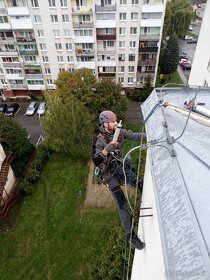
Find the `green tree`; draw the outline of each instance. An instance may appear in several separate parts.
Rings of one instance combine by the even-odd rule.
[[[162,74],[170,74],[174,72],[177,68],[179,61],[179,45],[178,40],[176,36],[171,36],[164,49],[160,58],[159,64],[161,71]]]
[[[91,149],[91,143],[93,132],[93,119],[86,107],[73,96],[64,99],[59,96],[60,92],[58,90],[53,93],[49,94],[45,94],[49,109],[46,114],[42,121],[44,127],[46,144],[52,149],[57,152],[61,152],[68,153],[71,157],[76,158],[80,158],[86,160],[90,159]]]
[[[139,102],[144,102],[150,94],[152,92],[153,88],[151,84],[152,79],[151,76],[149,76],[145,79],[145,83],[143,88],[139,89],[135,89],[131,97],[132,100]]]
[[[4,139],[3,140],[2,145],[5,151],[9,151],[12,152],[14,157],[12,162],[11,165],[16,176],[17,177],[21,176],[24,170],[29,158],[32,148],[32,146],[29,141],[27,131],[23,128],[16,122],[14,118],[11,118],[6,116],[1,113],[0,114],[0,137]]]
[[[104,110],[113,110],[117,115],[120,119],[124,120],[126,115],[127,103],[126,98],[120,94],[121,90],[121,86],[115,84],[112,80],[107,80],[97,81],[95,77],[89,69],[80,69],[73,72],[68,72],[68,71],[60,73],[58,78],[55,83],[58,89],[55,94],[56,95],[65,99],[73,96],[79,101],[83,103],[90,113],[95,115],[95,119],[97,119],[100,112]]]
[[[194,14],[192,6],[192,2],[189,0],[173,0],[167,3],[165,17],[164,23],[163,34],[166,36],[170,36],[171,34],[175,34],[179,37],[184,37],[188,29],[188,27],[194,16]]]

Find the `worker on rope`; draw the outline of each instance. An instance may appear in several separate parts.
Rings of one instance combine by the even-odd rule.
[[[117,204],[120,218],[123,226],[131,242],[136,248],[140,250],[145,247],[145,243],[141,241],[132,229],[132,223],[130,215],[127,209],[127,204],[126,199],[120,185],[125,182],[122,160],[122,151],[123,147],[124,139],[133,140],[140,140],[141,136],[146,136],[139,133],[133,133],[132,131],[128,131],[124,129],[121,129],[118,139],[115,141],[113,141],[113,136],[118,124],[117,122],[116,115],[111,111],[103,111],[99,116],[99,125],[96,131],[96,135],[93,140],[93,161],[95,165],[100,170],[100,174],[103,184],[108,184],[110,192],[111,192]],[[127,159],[124,166],[125,170],[126,178],[127,183],[131,185],[136,187],[137,176],[130,167],[128,160]],[[139,180],[139,186],[137,187],[142,187],[142,180]]]

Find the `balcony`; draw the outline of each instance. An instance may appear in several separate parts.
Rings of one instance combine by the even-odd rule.
[[[43,75],[41,74],[26,74],[25,76],[26,80],[43,80]]]
[[[26,18],[21,19],[11,18],[11,23],[13,31],[14,30],[32,30],[33,28],[32,22],[31,18],[24,19]]]
[[[2,15],[6,15],[7,13],[5,8],[0,8],[0,14]]]
[[[27,43],[34,42],[35,42],[35,38],[33,37],[16,37],[16,39],[18,43],[19,44],[27,42]]]
[[[24,69],[41,69],[41,65],[40,62],[32,61],[24,61],[24,65],[23,63]]]
[[[12,56],[16,55],[17,57],[18,53],[17,50],[0,50],[0,56]]]
[[[46,88],[44,84],[43,85],[39,84],[41,85],[31,85],[27,84],[29,85],[27,86],[29,90],[45,90]]]
[[[146,60],[138,60],[138,66],[156,66],[156,59],[148,59]]]
[[[109,12],[116,11],[116,4],[112,5],[103,6],[99,5],[95,5],[95,11],[98,12]]]
[[[97,34],[96,36],[97,40],[116,40],[116,34],[109,34],[105,35]]]
[[[82,22],[73,22],[73,28],[93,28],[94,26],[93,22],[91,21],[84,21]]]
[[[3,31],[7,31],[7,30],[11,31],[12,27],[11,27],[10,23],[0,23],[0,30]]]
[[[94,36],[75,36],[74,42],[75,44],[90,43],[94,43],[95,41],[95,40]]]
[[[92,13],[92,11],[93,13],[92,8],[89,7],[91,6],[76,6],[72,7],[72,13],[75,14],[81,14],[81,13],[83,14],[88,13]]]
[[[10,43],[14,43],[15,42],[15,38],[13,37],[0,37],[0,42],[2,43],[3,42]]]
[[[112,73],[102,72],[98,72],[98,76],[101,77],[110,77],[111,78],[116,76],[116,73]]]
[[[7,79],[10,80],[24,80],[24,76],[21,72],[21,74],[6,74]]]
[[[95,50],[93,49],[78,49],[80,48],[76,49],[76,55],[79,56],[87,56],[94,55],[95,54]]]
[[[28,7],[8,7],[7,9],[9,17],[10,16],[28,16],[30,15]]]
[[[111,48],[112,47],[107,48],[105,47],[101,47],[99,46],[97,50],[97,54],[99,55],[108,54],[112,55],[116,54],[116,48],[115,47]]]
[[[155,74],[154,71],[152,72],[142,72],[144,73],[137,72],[137,79],[139,82],[140,78],[147,78],[149,76],[152,78],[154,78]]]
[[[89,61],[85,62],[77,62],[76,67],[77,65],[77,69],[83,68],[94,69],[95,71],[95,62],[93,61]]]
[[[38,50],[34,49],[35,50],[19,50],[19,54],[22,55],[38,55]]]
[[[146,53],[144,52],[151,53],[157,53],[158,51],[158,47],[144,47],[142,48],[143,47],[139,48],[139,52],[142,53]]]
[[[5,68],[22,68],[21,65],[21,63],[19,62],[3,62],[4,69]]]
[[[9,85],[11,89],[27,89],[28,88],[26,84],[11,84]]]
[[[143,41],[154,41],[152,40],[156,41],[159,41],[160,35],[161,34],[140,34],[140,40]]]

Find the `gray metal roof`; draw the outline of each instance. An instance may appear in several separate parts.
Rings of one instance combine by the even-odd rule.
[[[158,106],[146,122],[147,141],[156,140],[159,144],[151,144],[149,150],[150,160],[154,189],[158,212],[159,221],[166,272],[166,279],[188,279],[192,280],[203,279],[210,279],[210,169],[210,128],[190,119],[189,120],[182,136],[182,132],[187,120],[186,117],[169,108]],[[205,107],[210,110],[210,89],[191,89],[174,89],[154,90],[142,106],[143,115],[145,119],[160,99],[164,98],[165,101],[173,103],[182,108],[184,107],[184,102],[192,99],[197,94],[195,102],[200,102],[205,103]],[[173,136],[175,139],[181,137],[172,144],[165,142],[167,136]]]

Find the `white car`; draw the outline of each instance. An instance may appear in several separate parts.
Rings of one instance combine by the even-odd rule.
[[[185,40],[189,40],[193,39],[193,37],[189,35],[186,35],[185,38]]]
[[[38,115],[44,115],[46,110],[46,103],[45,102],[41,102],[39,105],[37,112]]]
[[[27,116],[31,116],[35,114],[36,111],[38,106],[37,102],[31,102],[28,108],[27,109],[26,114]]]
[[[189,31],[193,31],[193,27],[190,25],[188,28]]]

